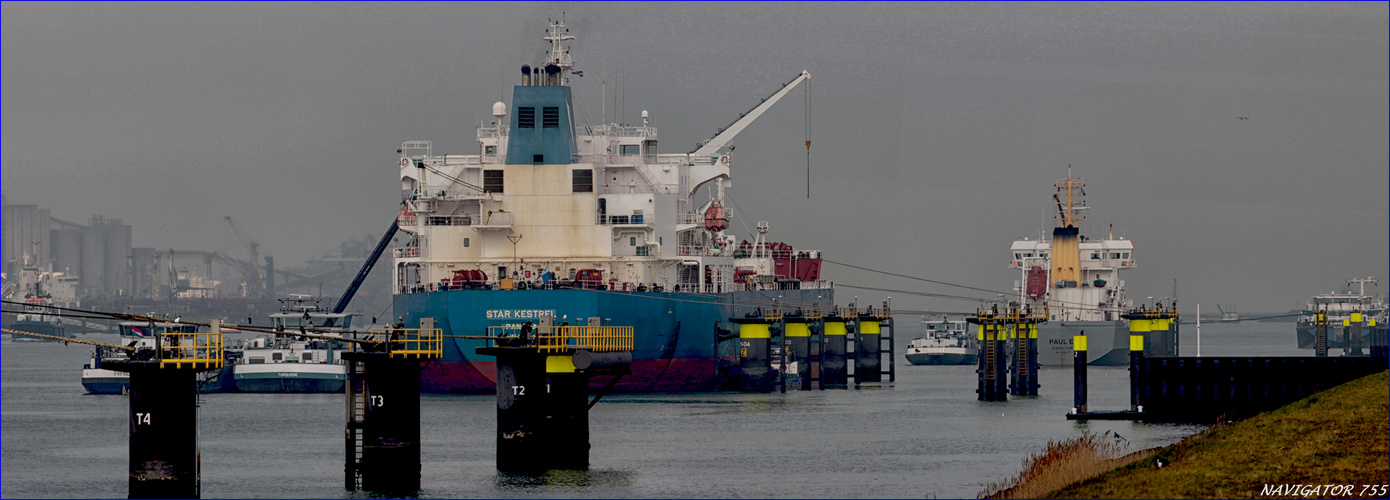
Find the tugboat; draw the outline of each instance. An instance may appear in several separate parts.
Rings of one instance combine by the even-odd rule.
[[[24,299],[21,311],[15,316],[15,320],[5,327],[13,330],[61,338],[73,338],[72,334],[67,331],[59,307],[77,308],[75,300],[63,299],[60,305],[55,303],[52,288],[57,287],[61,291],[65,288],[72,294],[71,280],[76,278],[64,277],[63,273],[55,273],[50,270],[42,270],[26,263],[14,281],[12,293],[16,295],[20,291],[24,291]],[[55,338],[21,335],[11,335],[12,340],[18,342],[55,342]]]
[[[909,343],[906,352],[906,358],[912,365],[972,365],[978,362],[978,352],[976,343],[969,333],[968,323],[963,320],[950,320],[944,317],[940,323],[929,324],[925,336],[914,339]]]
[[[327,340],[314,340],[283,335],[250,338],[243,347],[241,359],[232,367],[233,382],[239,392],[274,393],[326,393],[343,392],[346,381],[346,368],[341,359],[341,353],[346,350],[340,343]],[[276,331],[292,332],[321,327],[350,328],[353,314],[322,311],[316,300],[306,295],[290,295],[291,302],[282,306],[282,311],[269,315]],[[316,332],[316,335],[333,336],[337,334]]]
[[[772,306],[787,311],[834,305],[834,286],[820,279],[821,253],[767,240],[770,225],[758,221],[756,242],[740,241],[727,231],[734,214],[725,196],[735,165],[731,142],[737,134],[810,75],[805,71],[690,152],[660,153],[654,118],[643,110],[640,123],[581,124],[569,84],[581,75],[566,44],[574,39],[563,19],[551,22],[545,36],[549,52],[521,68],[510,104],[494,103],[491,121],[476,128],[477,147],[468,154],[435,154],[429,141],[404,141],[396,167],[405,204],[396,221],[406,243],[393,249],[394,308],[407,329],[431,325],[445,332],[444,358],[428,365],[422,375],[422,390],[443,393],[493,393],[496,389],[495,358],[476,353],[489,327],[518,327],[527,320],[538,326],[632,326],[635,334],[630,375],[617,379],[613,391],[716,391],[730,368],[720,353],[737,353],[737,339],[719,333],[735,329],[729,319]],[[602,389],[612,378],[593,377],[592,385]]]

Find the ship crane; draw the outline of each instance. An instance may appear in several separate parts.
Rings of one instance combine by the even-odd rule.
[[[717,234],[728,226],[727,211],[723,205],[724,189],[729,187],[730,160],[727,155],[716,161],[717,154],[727,146],[730,151],[734,148],[728,145],[734,137],[802,82],[810,80],[809,71],[803,70],[800,74],[770,96],[766,98],[727,127],[719,129],[714,137],[700,144],[689,154],[691,158],[708,158],[713,161],[708,165],[692,162],[689,175],[690,183],[685,194],[687,203],[692,203],[691,196],[707,183],[715,180],[713,197],[694,213],[704,215],[706,232],[711,235]],[[809,182],[809,152],[810,142],[808,137],[806,143],[808,154],[808,184]],[[731,237],[726,236],[720,239],[731,241]]]
[[[713,137],[699,146],[690,155],[698,158],[711,156],[734,139],[733,138],[799,84],[810,79],[809,71],[802,71],[799,75],[747,113],[742,114],[740,118],[727,127],[723,128]]]
[[[259,262],[258,248],[259,244],[245,235],[230,216],[223,217],[231,227],[238,238],[243,244],[247,246],[250,258],[249,263],[255,277],[255,282],[247,284],[258,293],[263,293],[266,276],[264,271]]]

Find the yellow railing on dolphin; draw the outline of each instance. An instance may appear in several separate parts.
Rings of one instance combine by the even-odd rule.
[[[376,328],[369,331],[369,340],[381,341],[386,343],[389,354],[394,357],[409,357],[438,358],[442,357],[442,342],[443,338],[442,329],[381,328]]]
[[[221,368],[224,362],[223,357],[224,352],[223,337],[222,333],[194,332],[167,332],[159,333],[162,350],[159,358],[161,367]]]
[[[580,349],[598,352],[631,351],[633,347],[633,326],[532,326],[530,330],[523,332],[523,326],[494,326],[488,328],[489,345],[534,346],[542,352],[563,352]]]

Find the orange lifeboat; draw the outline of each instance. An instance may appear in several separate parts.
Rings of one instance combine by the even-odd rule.
[[[704,223],[707,230],[714,232],[722,231],[728,228],[727,211],[717,200],[710,205],[705,214]]]

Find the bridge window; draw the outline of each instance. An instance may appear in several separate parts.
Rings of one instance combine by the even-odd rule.
[[[577,169],[572,171],[572,192],[579,193],[593,192],[593,173],[592,169]]]
[[[620,145],[620,155],[627,156],[634,156],[640,154],[640,145]]]
[[[1090,258],[1094,260],[1098,260],[1100,257],[1099,253],[1092,253]]]
[[[558,107],[543,107],[543,128],[558,128],[559,124],[558,111]]]
[[[1129,259],[1130,255],[1131,254],[1127,252],[1122,254],[1122,258],[1125,259]]]
[[[504,178],[504,170],[485,170],[483,173],[483,184],[484,192],[491,193],[498,193],[503,192]]]
[[[519,107],[517,111],[518,124],[518,128],[535,128],[535,112],[534,107]]]
[[[493,145],[485,146],[484,154],[490,156],[495,156],[497,153],[497,146]]]

